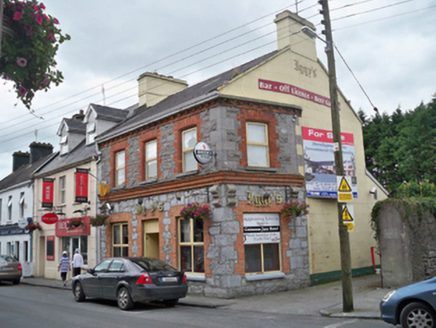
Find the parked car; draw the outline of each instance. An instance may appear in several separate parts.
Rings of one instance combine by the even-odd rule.
[[[132,308],[136,302],[162,301],[168,306],[174,306],[180,298],[185,298],[188,290],[186,275],[159,259],[143,257],[130,257],[128,258],[110,258],[103,261],[97,265],[92,269],[88,269],[86,273],[73,277],[72,282],[72,291],[77,302],[82,302],[88,297],[113,300],[117,300],[120,310],[128,310]]]
[[[22,276],[22,266],[14,257],[7,255],[0,255],[0,281],[10,281],[15,285],[20,283],[20,280]]]
[[[380,304],[381,317],[386,322],[394,325],[401,324],[402,328],[415,327],[436,327],[436,277],[409,285],[389,292],[382,300]]]

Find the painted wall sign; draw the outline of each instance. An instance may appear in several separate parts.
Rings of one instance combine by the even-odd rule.
[[[76,170],[76,194],[75,196],[76,202],[82,202],[80,203],[88,202],[88,169],[84,169],[78,168]]]
[[[0,236],[15,235],[19,235],[24,234],[27,232],[23,229],[18,227],[0,227]]]
[[[198,163],[202,164],[206,164],[210,162],[212,160],[214,153],[209,146],[209,145],[203,142],[198,142],[195,146],[193,150],[194,157]]]
[[[254,195],[252,191],[247,191],[248,206],[249,205],[260,206],[268,206],[275,200],[276,204],[280,204],[283,203],[283,198],[281,194],[280,193],[276,194],[274,192],[267,197],[264,196],[266,195]]]
[[[243,215],[244,225],[244,244],[274,243],[280,242],[280,221],[278,213],[250,213]]]
[[[331,104],[330,99],[328,98],[311,92],[292,85],[280,82],[267,80],[259,79],[258,84],[259,89],[264,90],[293,95],[294,96],[308,100],[316,103],[330,108]]]
[[[48,178],[43,178],[42,187],[43,187],[42,194],[42,207],[53,207],[53,196],[54,190],[53,192],[54,184],[54,179]]]
[[[338,189],[335,171],[334,146],[333,141],[333,134],[331,131],[306,127],[302,127],[305,165],[306,188],[307,196],[311,197],[334,198],[338,197]],[[352,193],[354,198],[358,198],[357,187],[354,139],[354,135],[350,133],[341,133],[341,139],[344,168],[344,172],[346,176],[351,178],[351,185]]]

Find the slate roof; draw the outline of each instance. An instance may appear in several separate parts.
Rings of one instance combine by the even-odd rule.
[[[120,122],[121,121],[128,117],[129,111],[121,109],[95,104],[90,104],[90,105],[95,111],[97,115],[96,114],[96,119],[100,120],[100,119],[108,121]]]
[[[86,124],[83,123],[83,122],[73,118],[65,118],[63,119],[68,128],[68,132],[75,132],[85,134],[86,132]]]
[[[206,101],[214,98],[219,95],[215,92],[218,88],[231,80],[235,77],[245,72],[278,53],[277,50],[257,58],[238,67],[234,68],[194,85],[166,98],[152,107],[141,106],[136,111],[137,114],[132,116],[113,128],[100,135],[96,138],[97,142],[105,141],[122,134],[133,130],[153,121],[185,109],[190,107],[198,101]]]

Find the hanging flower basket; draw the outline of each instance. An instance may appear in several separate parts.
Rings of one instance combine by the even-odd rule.
[[[97,227],[100,226],[108,224],[106,222],[106,221],[109,217],[109,215],[102,214],[98,214],[97,216],[91,218],[90,221],[91,226]]]
[[[67,222],[67,230],[71,230],[75,229],[79,227],[86,228],[86,227],[82,219],[83,218],[73,218],[68,221],[70,222]]]
[[[41,90],[47,91],[53,82],[56,86],[63,81],[62,73],[55,69],[57,63],[54,58],[60,44],[71,38],[68,34],[63,35],[58,27],[59,21],[55,18],[44,13],[45,5],[35,0],[20,1],[16,0],[4,0],[2,36],[0,59],[0,78],[14,82],[14,88],[18,97],[29,110],[36,91]]]
[[[41,224],[37,223],[30,222],[24,229],[30,232],[32,232],[36,230],[42,230]]]
[[[201,206],[200,204],[196,203],[192,203],[190,204],[189,204],[181,210],[180,215],[182,217],[185,219],[191,219],[189,218],[196,219],[209,219],[210,209],[208,205]]]
[[[281,213],[285,215],[285,217],[290,219],[295,218],[301,215],[302,214],[308,214],[309,212],[308,207],[309,209],[309,203],[308,205],[305,201],[301,201],[295,200],[289,203],[284,203],[282,208]]]

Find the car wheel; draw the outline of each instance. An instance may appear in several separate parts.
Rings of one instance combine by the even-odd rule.
[[[436,318],[435,313],[432,308],[427,305],[422,303],[415,302],[409,304],[402,310],[401,315],[401,325],[403,328],[414,327],[421,327],[425,328],[426,327],[431,328],[436,327]]]
[[[86,298],[86,296],[84,292],[80,282],[78,282],[74,285],[74,289],[73,290],[76,302],[83,302]]]
[[[121,310],[130,310],[133,306],[134,304],[129,292],[127,288],[123,287],[119,289],[117,298],[118,306]]]
[[[173,307],[178,303],[179,299],[172,299],[170,300],[164,300],[163,303],[168,307]]]
[[[18,285],[20,283],[20,279],[15,279],[17,280],[13,280],[12,282],[14,285]]]

